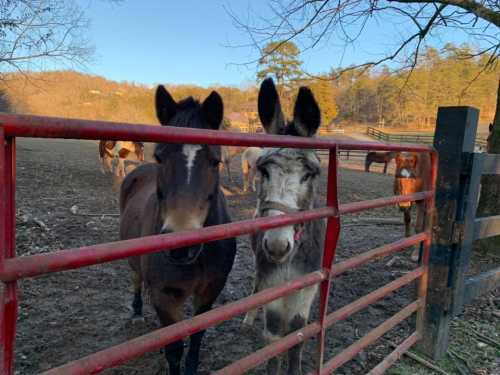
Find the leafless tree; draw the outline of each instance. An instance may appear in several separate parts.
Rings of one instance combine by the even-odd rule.
[[[49,61],[69,64],[73,66],[86,63],[94,50],[84,35],[89,23],[84,11],[75,0],[0,0],[0,74],[11,71],[23,72],[40,67],[44,63]]]
[[[464,33],[477,44],[478,48],[470,57],[481,55],[487,53],[491,57],[488,62],[488,67],[496,63],[500,53],[500,2],[495,0],[317,0],[268,0],[269,12],[264,15],[254,13],[244,19],[242,15],[229,11],[236,25],[248,33],[252,45],[258,48],[261,54],[265,45],[272,41],[280,40],[284,43],[291,40],[300,40],[303,51],[314,48],[324,41],[334,39],[342,42],[343,46],[355,45],[370,23],[389,23],[394,26],[393,48],[376,58],[349,67],[348,69],[367,69],[391,61],[397,61],[399,69],[412,68],[416,65],[423,42],[429,37],[442,35],[441,31],[446,28]],[[385,49],[386,45],[379,48]]]

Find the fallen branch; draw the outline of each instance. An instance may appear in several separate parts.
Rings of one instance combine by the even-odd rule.
[[[469,329],[476,335],[478,339],[486,344],[487,344],[498,349],[500,349],[500,343],[497,342],[493,339],[482,334],[476,330],[472,328]]]
[[[449,356],[453,363],[455,367],[461,375],[468,375],[472,373],[472,371],[469,363],[468,360],[453,350],[453,349],[449,348],[447,351],[448,356]],[[466,369],[462,368],[461,362],[465,365]]]
[[[436,365],[431,362],[412,352],[408,351],[403,354],[405,355],[417,362],[425,366],[442,375],[451,375],[451,374],[445,371]],[[390,341],[388,341],[390,346],[394,348],[398,348],[396,344]]]

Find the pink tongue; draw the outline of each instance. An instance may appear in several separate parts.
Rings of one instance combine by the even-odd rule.
[[[296,230],[294,234],[294,241],[298,241],[300,239],[302,232],[302,230],[300,229],[298,230]]]

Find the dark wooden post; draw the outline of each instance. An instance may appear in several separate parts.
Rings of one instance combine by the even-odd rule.
[[[459,249],[457,245],[460,226],[457,220],[463,219],[463,208],[464,188],[462,172],[463,165],[467,158],[467,153],[473,152],[479,111],[471,107],[440,107],[438,111],[434,142],[434,146],[439,154],[438,178],[436,192],[436,216],[434,222],[434,231],[429,263],[429,278],[424,333],[424,337],[419,346],[421,351],[434,358],[440,358],[445,354],[448,346],[449,332],[449,323],[452,317],[452,299],[453,295],[451,282],[454,278],[453,274],[455,262],[454,257]]]

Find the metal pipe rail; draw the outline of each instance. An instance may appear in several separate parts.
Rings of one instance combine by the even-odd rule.
[[[279,286],[271,288],[189,319],[158,330],[51,370],[45,374],[79,374],[96,373],[139,356],[182,338],[311,285],[320,284],[320,319],[218,372],[222,374],[234,374],[243,372],[315,335],[319,335],[318,374],[327,373],[353,357],[362,348],[410,314],[417,310],[417,332],[411,336],[374,370],[378,373],[393,363],[397,355],[406,350],[421,337],[427,282],[427,266],[436,175],[437,156],[430,147],[422,145],[394,145],[377,142],[363,142],[328,139],[223,132],[181,128],[126,124],[106,122],[5,114],[0,113],[0,279],[4,284],[0,299],[0,373],[10,375],[14,374],[14,344],[17,314],[17,280],[111,261],[119,259],[247,234],[306,221],[327,218],[327,229],[322,269]],[[282,147],[324,149],[329,151],[328,183],[326,207],[301,212],[207,227],[200,230],[159,235],[16,258],[15,253],[15,137],[130,140],[157,142],[219,144],[238,146]],[[395,196],[339,205],[337,190],[338,158],[339,150],[374,150],[428,152],[432,154],[433,168],[430,178],[433,188],[429,191],[403,196]],[[409,201],[426,201],[426,232],[372,250],[332,266],[340,229],[340,215],[359,212],[368,209],[386,206]],[[422,242],[424,246],[423,262],[420,267],[332,313],[327,310],[331,279],[354,267]],[[323,362],[324,342],[327,328],[357,312],[417,278],[420,279],[418,299],[365,337],[328,362]]]

